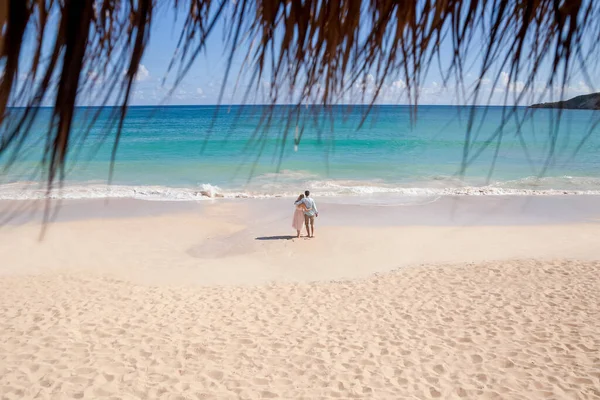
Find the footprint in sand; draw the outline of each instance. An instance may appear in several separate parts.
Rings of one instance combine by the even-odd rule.
[[[215,380],[219,381],[223,379],[224,373],[221,371],[213,370],[215,371],[209,371],[207,375],[211,378]]]
[[[444,367],[442,365],[438,364],[433,367],[433,370],[438,374],[443,374],[445,371]]]
[[[476,354],[472,355],[471,354],[471,359],[473,363],[480,363],[484,360],[483,359],[480,355]]]

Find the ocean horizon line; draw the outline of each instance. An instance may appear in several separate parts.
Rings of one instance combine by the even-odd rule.
[[[302,105],[301,107],[322,108],[357,107],[363,108],[392,107],[407,108],[416,107],[442,107],[465,108],[469,107],[486,108],[527,108],[530,106],[524,105],[477,105],[469,104],[463,105],[441,104],[420,104],[416,105],[404,104],[377,104],[371,105],[367,103],[359,104],[340,104],[323,106],[319,104],[309,105]],[[158,104],[140,105],[128,105],[127,108],[182,108],[186,107],[191,108],[206,108],[229,107],[297,107],[297,104],[247,104],[233,103],[231,104],[174,104],[162,105]],[[104,108],[122,108],[118,105],[77,105],[75,109]],[[23,109],[28,108],[25,106],[11,106],[6,109]],[[54,107],[45,105],[43,106],[33,107],[40,109],[51,109]]]

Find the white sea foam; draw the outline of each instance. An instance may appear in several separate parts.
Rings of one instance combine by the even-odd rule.
[[[91,199],[114,198],[125,198],[162,201],[194,201],[205,200],[213,198],[224,197],[218,187],[207,184],[201,185],[197,188],[177,188],[162,186],[135,186],[90,184],[86,185],[66,185],[60,189],[56,188],[49,192],[44,188],[30,184],[13,183],[6,185],[0,185],[0,200],[22,200],[51,198],[52,199]]]
[[[419,184],[409,185],[395,185],[378,181],[320,180],[310,180],[294,179],[294,182],[282,181],[249,185],[243,189],[237,190],[224,189],[210,184],[203,184],[193,187],[146,186],[109,185],[95,183],[83,184],[66,184],[60,189],[56,188],[49,193],[44,186],[31,182],[20,182],[0,185],[0,200],[26,200],[50,198],[55,199],[86,199],[125,198],[155,201],[200,201],[224,198],[267,198],[296,196],[303,188],[308,188],[320,197],[343,196],[371,197],[382,195],[391,195],[407,197],[472,196],[547,196],[580,195],[600,195],[600,178],[560,177],[558,178],[527,178],[515,181],[506,181],[484,186],[455,186],[443,181],[448,187],[440,187],[440,178]]]

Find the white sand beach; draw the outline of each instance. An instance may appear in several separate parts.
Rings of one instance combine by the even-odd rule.
[[[495,398],[499,399],[574,398],[600,398],[600,227],[595,210],[596,197],[534,199],[469,199],[399,207],[366,207],[322,201],[315,239],[291,239],[289,199],[167,204],[138,201],[92,202],[66,202],[40,242],[40,218],[18,217],[0,231],[0,399],[120,398],[124,399],[351,398],[397,399],[404,398]]]

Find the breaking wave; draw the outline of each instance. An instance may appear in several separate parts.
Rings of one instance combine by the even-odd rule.
[[[0,185],[0,200],[71,199],[90,199],[123,198],[156,201],[200,201],[216,199],[293,197],[306,187],[319,196],[366,196],[393,195],[409,197],[454,196],[552,196],[575,195],[600,195],[600,178],[563,176],[565,177],[527,178],[518,180],[497,182],[489,185],[479,186],[459,185],[456,179],[435,177],[423,182],[408,184],[393,184],[375,181],[324,180],[306,179],[296,179],[292,182],[279,181],[249,185],[239,190],[225,189],[209,184],[202,184],[195,187],[177,187],[142,185],[110,185],[94,183],[84,184],[66,184],[62,188],[53,189],[49,194],[45,187],[33,182],[19,182]]]

